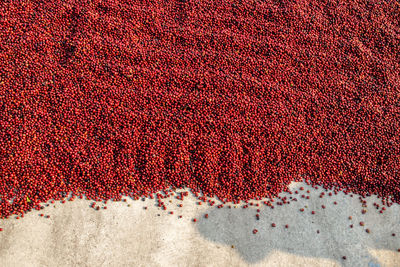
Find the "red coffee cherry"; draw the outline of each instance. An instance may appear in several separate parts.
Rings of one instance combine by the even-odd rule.
[[[274,15],[257,16],[249,5],[226,7],[222,4],[219,12],[209,12],[210,6],[192,1],[165,9],[162,1],[149,6],[149,12],[136,13],[141,4],[132,2],[132,8],[119,12],[120,7],[81,3],[79,8],[67,7],[60,1],[51,4],[54,11],[49,13],[47,4],[34,6],[37,19],[31,20],[19,1],[12,1],[1,15],[7,23],[4,31],[13,43],[2,43],[0,68],[5,70],[0,76],[1,95],[0,114],[1,175],[0,180],[0,218],[23,218],[25,212],[41,208],[42,203],[71,200],[76,196],[97,202],[109,200],[126,202],[127,197],[136,200],[147,198],[158,200],[159,207],[166,211],[166,204],[159,201],[174,195],[174,190],[187,189],[202,203],[213,196],[229,207],[232,202],[248,201],[247,208],[263,198],[274,198],[287,191],[290,183],[303,181],[308,187],[295,193],[322,186],[330,197],[338,192],[363,197],[378,195],[386,207],[400,202],[396,152],[400,150],[400,142],[395,141],[400,107],[396,98],[398,81],[387,67],[397,65],[392,35],[375,26],[384,18],[391,24],[389,15],[396,12],[395,7],[386,4],[374,7],[374,16],[367,20],[351,15],[352,2],[335,13],[342,21],[331,21],[332,28],[353,28],[351,41],[346,35],[327,31],[318,32],[319,38],[310,41],[308,34],[299,34],[292,28],[320,28],[321,20],[313,17],[325,4],[319,3],[305,10],[303,16],[292,16],[284,26],[280,18],[287,17],[284,10],[296,10],[292,3],[278,9]],[[278,28],[281,40],[291,40],[294,45],[275,47],[268,30]],[[357,55],[366,51],[364,44],[378,44],[368,46],[367,54],[385,58],[385,64],[371,65],[371,58]],[[204,29],[215,28],[220,34],[201,33],[194,27],[200,20]],[[287,199],[278,197],[277,205],[290,204]],[[188,191],[176,195],[180,201],[188,196]],[[90,32],[92,28],[100,31],[95,39]],[[180,16],[188,10],[197,16]],[[230,19],[230,23],[221,22],[220,16]],[[178,25],[179,31],[169,31]],[[29,37],[23,34],[29,27]],[[135,24],[130,23],[135,16]]]

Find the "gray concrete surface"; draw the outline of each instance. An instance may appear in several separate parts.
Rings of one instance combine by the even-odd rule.
[[[319,198],[319,193],[323,191],[313,189],[303,184],[292,184],[293,189],[304,185],[305,189],[295,196],[299,201],[272,209],[262,204],[258,207],[254,206],[244,209],[237,205],[226,206],[221,209],[207,205],[197,205],[196,199],[190,195],[183,202],[174,198],[166,199],[167,211],[162,210],[156,206],[154,200],[137,201],[98,203],[100,207],[107,206],[106,210],[101,209],[97,211],[89,207],[92,201],[78,199],[72,202],[51,204],[43,210],[30,212],[23,218],[18,220],[14,218],[0,221],[0,227],[5,228],[0,234],[0,266],[255,266],[361,266],[372,267],[385,266],[396,267],[400,266],[400,253],[396,251],[400,246],[400,205],[394,205],[381,214],[372,204],[382,202],[373,197],[368,198],[367,214],[361,214],[362,206],[357,196],[352,197],[341,194]],[[255,220],[256,208],[260,208],[260,220]],[[47,219],[39,216],[40,212],[51,217]],[[302,194],[309,195],[309,200],[301,198]],[[259,229],[257,234],[251,233],[254,228]],[[359,226],[360,221],[365,222],[365,227]],[[193,217],[198,219],[197,223],[192,222]],[[209,214],[209,219],[204,218],[205,213]],[[299,208],[304,208],[305,212],[300,212]],[[271,227],[271,223],[275,223],[277,227]],[[313,209],[317,214],[311,215]],[[184,204],[181,208],[176,204]],[[310,194],[305,193],[309,188]],[[322,210],[321,205],[327,206]],[[342,256],[348,257],[343,261]],[[369,234],[364,231],[370,229]]]

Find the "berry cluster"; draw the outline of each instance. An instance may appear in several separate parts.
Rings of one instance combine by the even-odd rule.
[[[50,199],[62,200],[72,193],[72,197],[85,195],[93,200],[120,199],[123,194],[137,199],[168,188],[188,187],[199,193],[230,202],[276,196],[293,181],[304,180],[311,184],[363,195],[376,194],[390,202],[400,202],[400,160],[399,35],[399,6],[397,1],[380,2],[352,0],[345,3],[334,1],[264,1],[252,0],[216,1],[66,0],[32,1],[14,0],[0,3],[0,217],[27,212]]]

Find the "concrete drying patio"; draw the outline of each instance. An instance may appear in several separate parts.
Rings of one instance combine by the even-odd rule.
[[[256,220],[255,216],[257,207],[251,205],[247,210],[232,204],[230,210],[227,204],[221,209],[207,205],[198,205],[196,199],[190,195],[183,202],[174,198],[165,199],[167,210],[162,210],[156,206],[154,200],[145,200],[107,203],[107,209],[96,210],[89,207],[92,201],[78,199],[72,202],[51,204],[43,210],[30,212],[18,221],[13,217],[7,220],[0,221],[0,227],[5,228],[0,234],[0,266],[211,266],[364,266],[368,267],[389,266],[393,267],[400,266],[400,224],[400,205],[393,205],[382,214],[373,206],[374,202],[381,204],[375,197],[367,198],[368,204],[366,215],[361,213],[362,208],[358,196],[351,197],[342,193],[330,197],[326,194],[324,198],[319,198],[320,191],[301,184],[306,188],[295,195],[298,201],[284,206],[275,205],[274,210],[260,203],[260,220]],[[310,195],[310,200],[302,199],[301,194]],[[47,219],[38,215],[41,213],[51,216]],[[259,229],[257,234],[252,233],[252,229]],[[365,222],[365,226],[359,226],[360,221]],[[205,213],[209,214],[209,219],[204,218]],[[197,218],[197,223],[192,222],[192,218]],[[271,227],[271,223],[276,223],[276,228]],[[181,209],[176,204],[184,204]],[[300,212],[299,208],[305,208],[304,212]],[[366,228],[370,229],[370,234],[366,233]],[[105,203],[98,203],[102,208]],[[311,215],[313,209],[317,214]],[[299,183],[292,187],[300,187]],[[305,193],[310,188],[310,194]],[[327,206],[322,210],[321,205]],[[285,229],[287,223],[289,228]]]

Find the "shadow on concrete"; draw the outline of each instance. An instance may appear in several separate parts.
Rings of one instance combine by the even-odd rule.
[[[372,266],[377,267],[381,266],[378,260],[368,253],[368,249],[373,249],[397,251],[400,246],[400,241],[398,237],[392,237],[393,229],[399,229],[398,215],[390,216],[383,216],[371,208],[367,214],[361,214],[361,205],[358,199],[341,196],[335,196],[321,200],[314,194],[310,200],[303,200],[283,206],[276,206],[272,209],[262,204],[260,207],[250,206],[246,209],[239,207],[230,209],[226,207],[219,209],[211,208],[200,217],[197,224],[199,232],[208,240],[234,247],[244,260],[250,264],[257,263],[263,260],[274,251],[280,251],[306,257],[310,257],[330,259],[343,266]],[[365,226],[361,228],[359,224],[360,220],[365,220]],[[259,208],[260,219],[256,221],[257,208]],[[328,204],[332,203],[333,199],[338,199],[338,205]],[[391,212],[394,214],[399,213],[399,208],[397,207]],[[320,208],[323,203],[328,206],[324,209]],[[306,206],[304,213],[298,210]],[[256,234],[252,233],[253,229],[259,230]],[[371,232],[369,234],[364,231],[368,228]],[[316,214],[312,215],[311,210],[315,210]],[[271,227],[272,223],[276,223],[276,227]],[[208,219],[203,217],[207,213]],[[346,255],[346,260],[341,259]],[[285,225],[290,226],[286,230]],[[353,219],[349,220],[351,214]],[[354,227],[350,228],[351,223]]]

